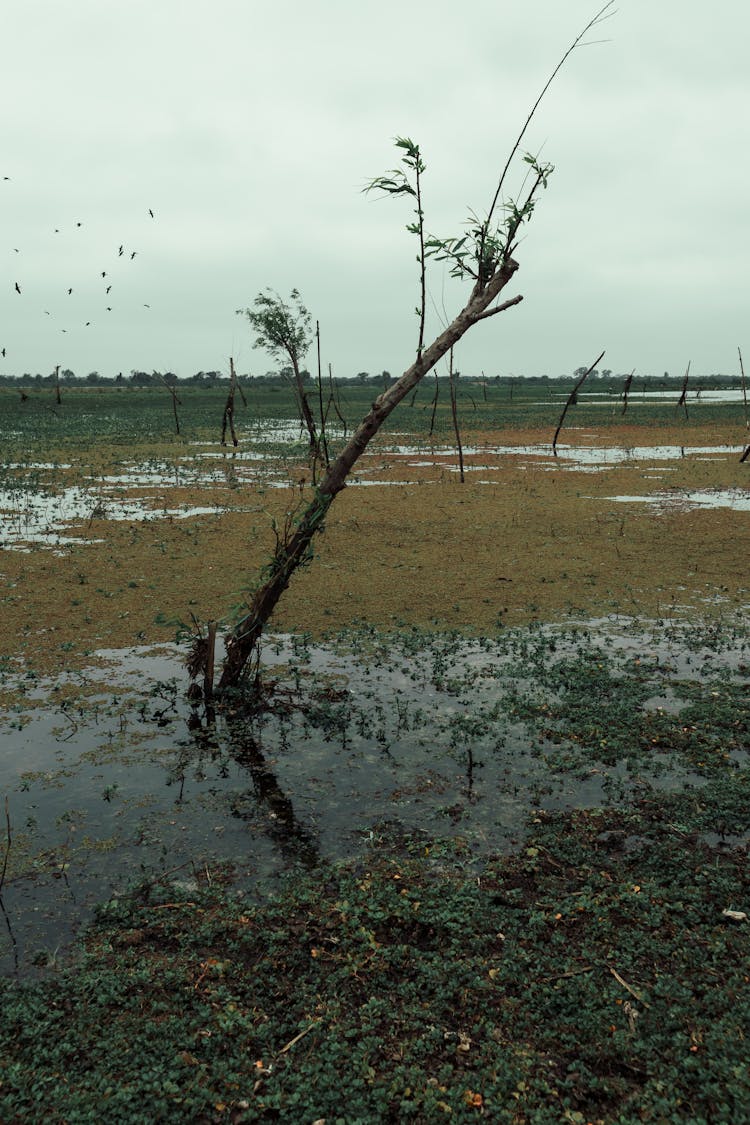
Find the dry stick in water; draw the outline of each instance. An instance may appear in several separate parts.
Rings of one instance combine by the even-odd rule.
[[[0,874],[0,893],[1,895],[6,875],[8,862],[12,844],[11,827],[9,813],[9,807],[8,798],[6,794],[5,801],[6,835],[6,841],[5,852],[3,860],[2,872]]]
[[[329,391],[330,401],[339,420],[343,428],[343,439],[347,440],[348,428],[346,419],[341,412],[338,399],[337,389],[332,376],[332,366],[329,362],[328,367]]]
[[[433,438],[436,417],[436,413],[439,397],[439,385],[438,374],[436,370],[435,375],[435,390],[432,403],[432,409],[429,433],[428,437]]]
[[[620,396],[623,398],[623,408],[621,413],[623,417],[626,412],[628,404],[628,397],[634,374],[635,369],[634,369],[626,379]]]
[[[204,698],[209,701],[213,695],[214,672],[215,666],[215,650],[217,630],[217,622],[214,620],[208,622],[207,627],[207,635],[204,680]]]
[[[738,351],[741,374],[741,382],[743,395],[745,422],[746,430],[750,428],[750,421],[748,418],[748,405],[746,383],[743,360],[741,350],[738,345]]]
[[[18,947],[8,914],[5,908],[2,896],[2,891],[6,875],[8,861],[12,843],[11,828],[8,799],[6,794],[5,801],[6,835],[6,841],[5,854],[3,860],[2,872],[0,874],[0,911],[4,918],[13,950],[13,958],[16,975],[18,974]]]
[[[605,351],[603,351],[580,378],[569,395],[560,417],[558,425],[553,438],[552,447],[553,455],[557,456],[556,444],[567,412],[570,406],[576,401],[577,393],[582,386],[589,374],[594,370],[605,354]]]
[[[690,366],[690,361],[688,363],[683,381],[680,397],[677,404],[677,410],[680,406],[684,407],[686,420],[688,417],[687,394]]]
[[[176,434],[178,437],[180,434],[180,427],[177,406],[182,404],[176,393],[174,386],[170,385],[162,375],[160,375],[161,380],[171,395],[172,399],[173,411],[175,424]]]
[[[745,374],[741,351],[738,346],[739,359],[741,372],[746,429],[750,428],[750,424],[748,421],[748,409]],[[744,451],[740,459],[740,463],[744,463],[750,456],[750,444]]]
[[[326,432],[326,425],[328,409],[324,408],[320,340],[320,332],[319,321],[316,320],[316,327],[315,332],[316,340],[317,362],[317,377],[319,404],[320,427],[318,447],[318,453],[322,452],[326,469],[329,469],[330,461]]]
[[[451,409],[457,448],[459,464],[460,482],[464,483],[465,479],[463,453],[457,409],[456,376],[453,363],[453,348],[451,348],[449,359],[449,378]]]
[[[234,425],[234,399],[237,386],[236,374],[234,365],[233,356],[229,358],[230,367],[230,383],[228,395],[224,409],[222,421],[221,446],[226,446],[226,433],[227,427],[229,427],[234,448],[238,447],[238,441]]]

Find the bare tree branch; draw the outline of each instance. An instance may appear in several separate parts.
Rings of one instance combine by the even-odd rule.
[[[523,299],[523,295],[518,295],[503,302],[499,305],[482,313],[476,317],[475,323],[504,311],[511,307],[520,303]]]

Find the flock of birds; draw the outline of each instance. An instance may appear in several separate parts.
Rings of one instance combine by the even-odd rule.
[[[116,259],[124,258],[132,262],[138,254],[137,250],[127,248],[122,242],[117,249]],[[113,288],[110,271],[103,269],[100,273],[100,281],[104,282],[104,295],[107,299]],[[13,283],[13,289],[18,296],[23,296],[24,288],[17,279]],[[65,288],[68,298],[74,294],[74,288],[72,285]],[[7,349],[4,344],[0,349],[0,356],[5,359],[7,355]],[[64,227],[54,227],[54,234],[64,234]],[[84,223],[78,220],[75,224],[76,231],[84,227]],[[112,305],[108,304],[103,307],[108,314],[114,310]],[[154,211],[148,207],[148,213],[151,219],[155,219]],[[90,327],[93,321],[87,320],[83,322],[83,327]],[[49,309],[43,309],[44,316],[53,316]],[[21,250],[17,247],[13,247],[14,253],[20,254]],[[151,305],[143,301],[143,307],[149,309]],[[60,333],[67,333],[68,329],[62,326]],[[3,176],[3,181],[10,181],[11,177]]]

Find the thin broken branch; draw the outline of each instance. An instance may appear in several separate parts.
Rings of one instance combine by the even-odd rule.
[[[588,376],[596,367],[603,357],[606,351],[602,352],[588,369],[584,373],[577,382],[570,394],[566,402],[553,438],[552,447],[553,455],[557,456],[556,444],[560,432],[567,412],[569,408],[577,399],[577,394]]]

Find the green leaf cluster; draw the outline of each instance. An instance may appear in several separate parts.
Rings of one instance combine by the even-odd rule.
[[[293,358],[293,362],[298,363],[310,347],[312,340],[311,315],[302,302],[300,294],[296,288],[291,291],[289,299],[285,301],[274,291],[269,288],[255,296],[252,308],[238,309],[236,314],[246,316],[257,335],[253,346],[265,350],[276,359]]]

